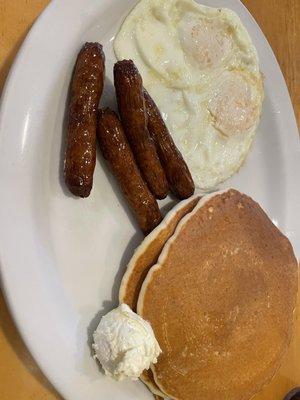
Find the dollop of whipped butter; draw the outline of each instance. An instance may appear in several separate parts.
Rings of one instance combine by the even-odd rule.
[[[150,324],[135,313],[125,304],[121,304],[120,306],[110,312],[102,318],[93,336],[94,340],[93,348],[95,352],[95,358],[98,359],[107,375],[119,381],[125,378],[137,379],[145,369],[149,369],[151,363],[156,363],[161,350]]]

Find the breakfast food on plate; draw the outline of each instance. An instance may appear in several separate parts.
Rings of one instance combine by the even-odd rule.
[[[93,348],[95,351],[95,356],[100,362],[107,375],[117,380],[122,380],[125,378],[138,379],[143,370],[149,369],[151,363],[156,363],[161,350],[152,330],[150,324],[135,313],[125,304],[121,304],[118,308],[114,309],[102,318],[94,334],[94,341]]]
[[[126,303],[135,312],[140,290],[144,280],[151,267],[156,263],[161,252],[166,242],[173,234],[178,224],[182,218],[194,209],[200,198],[200,196],[196,195],[186,200],[181,202],[168,213],[164,219],[145,239],[135,251],[133,256],[128,265],[120,286],[119,295],[119,299],[120,303]]]
[[[93,182],[93,177],[96,160],[96,129],[97,125],[96,116],[99,102],[103,89],[105,70],[105,57],[101,45],[97,43],[86,43],[81,50],[77,58],[70,89],[70,101],[68,113],[68,124],[67,139],[64,168],[65,182],[70,191],[77,196],[84,197],[88,197],[92,188]]]
[[[108,163],[122,190],[131,208],[134,213],[143,232],[147,234],[153,230],[161,221],[162,217],[156,200],[149,190],[140,173],[125,135],[120,121],[114,112],[107,108],[99,111],[98,120],[98,127],[97,134],[101,152]]]
[[[129,264],[121,284],[119,296],[120,306],[101,320],[94,336],[94,349],[107,374],[118,380],[127,377],[135,379],[139,377],[149,388],[157,400],[164,398],[186,400],[199,398],[214,399],[221,393],[225,400],[249,400],[271,379],[279,367],[291,338],[298,285],[298,265],[290,243],[267,216],[257,203],[247,196],[232,189],[202,197],[196,196],[182,202],[173,209],[164,220],[140,245]],[[136,324],[136,303],[138,315],[143,319]],[[147,320],[153,336],[144,326]]]
[[[181,154],[177,148],[154,101],[146,90],[144,90],[145,105],[148,118],[148,130],[155,143],[157,152],[160,160],[163,167],[170,187],[175,196],[180,199],[186,199],[193,195],[195,187],[191,174]]]
[[[297,297],[298,265],[290,243],[255,202],[249,197],[234,190],[204,196],[193,210],[181,220],[174,234],[166,243],[155,266],[150,269],[140,292],[137,309],[139,316],[150,322],[162,351],[157,363],[151,367],[157,387],[168,397],[179,400],[203,398],[208,400],[218,398],[221,393],[224,400],[248,400],[270,380],[280,365],[292,335],[293,315]]]
[[[153,394],[155,399],[160,400],[163,398],[167,397],[166,396],[164,393],[163,394],[157,385],[156,385],[151,368],[147,369],[149,370],[144,370],[142,374],[141,374],[139,378],[148,388],[152,393]]]
[[[199,196],[194,196],[189,199],[182,202],[172,210],[168,214],[160,225],[152,231],[136,250],[128,265],[122,280],[119,293],[119,299],[120,303],[126,303],[135,312],[140,290],[144,280],[149,270],[156,262],[166,242],[173,234],[178,224],[183,217],[193,210],[199,200]],[[146,370],[141,374],[140,378],[154,394],[163,396],[163,395],[155,383],[152,372],[151,370]]]
[[[143,233],[148,235],[134,253],[122,280],[119,293],[120,305],[102,318],[94,334],[93,349],[106,374],[116,380],[141,378],[157,399],[192,400],[198,399],[251,400],[270,381],[280,366],[291,339],[298,286],[298,264],[289,242],[252,198],[232,189],[203,196],[194,195],[195,185],[203,191],[212,190],[238,170],[247,155],[258,127],[264,94],[256,49],[238,16],[231,10],[202,6],[191,0],[141,0],[127,17],[114,41],[115,54],[119,60],[114,67],[114,82],[120,119],[116,113],[108,108],[97,110],[103,89],[105,73],[105,56],[99,43],[85,43],[78,56],[71,84],[64,172],[66,184],[72,193],[81,197],[88,197],[92,188],[96,156],[96,136],[101,151],[131,208]],[[157,200],[167,197],[169,190],[182,201],[163,219]],[[289,398],[296,394],[290,391]]]
[[[139,70],[145,87],[157,105],[175,143],[185,159],[197,187],[206,190],[215,188],[240,168],[253,142],[260,118],[264,94],[262,78],[259,69],[258,55],[249,35],[238,16],[232,10],[202,6],[191,0],[141,0],[127,17],[115,39],[114,47],[117,60],[132,59]]]
[[[145,104],[143,92],[143,86],[141,77],[138,71],[132,61],[124,60],[115,64],[114,69],[114,81],[119,111],[125,132],[141,172],[151,192],[159,199],[166,197],[168,190],[168,185],[165,174],[163,170],[157,154],[155,146],[149,134],[147,126],[147,117],[145,109]]]

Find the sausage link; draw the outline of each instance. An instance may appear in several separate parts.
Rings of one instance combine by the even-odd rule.
[[[195,186],[190,172],[187,165],[175,144],[165,124],[158,108],[148,92],[144,89],[145,104],[148,117],[148,129],[155,143],[158,155],[165,172],[168,182],[173,193],[177,198],[182,199],[190,197],[195,192]]]
[[[97,109],[103,89],[105,72],[105,57],[101,45],[97,43],[86,43],[81,50],[77,58],[70,89],[70,101],[68,113],[67,143],[66,147],[64,171],[66,185],[74,195],[82,197],[88,197],[92,188],[93,182],[93,176],[96,160],[96,140],[97,118]]]
[[[130,206],[138,221],[140,227],[144,234],[148,234],[161,222],[162,218],[156,199],[149,190],[140,173],[125,135],[120,121],[114,112],[107,108],[104,110],[100,110],[98,117],[98,128],[97,133],[98,139],[102,153],[109,165],[123,192]]]
[[[157,154],[155,146],[148,131],[147,124],[147,118],[143,93],[142,79],[137,69],[131,60],[124,60],[115,64],[114,71],[114,82],[116,90],[117,100],[122,123],[124,127],[125,133],[129,142],[138,165],[144,178],[153,194],[159,199],[165,198],[168,192],[168,183]]]

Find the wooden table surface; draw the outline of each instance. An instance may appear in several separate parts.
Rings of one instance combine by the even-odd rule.
[[[287,82],[293,102],[299,126],[300,126],[300,53],[299,49],[300,37],[300,0],[242,0],[258,22],[270,43],[276,55]],[[40,371],[38,367],[25,347],[13,323],[3,297],[0,291],[0,400],[62,400]],[[0,0],[0,93],[12,62],[25,36],[35,20],[49,2],[49,0]],[[291,366],[286,367],[287,372],[291,376],[287,376],[283,384],[288,388],[296,384],[300,385],[300,374],[295,377],[295,365],[300,361],[300,341],[292,346],[299,347],[298,355]],[[267,395],[260,398],[267,400],[278,400]],[[292,382],[298,377],[299,381]]]

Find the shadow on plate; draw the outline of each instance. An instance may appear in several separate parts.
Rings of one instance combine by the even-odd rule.
[[[141,243],[142,237],[141,233],[137,232],[130,240],[124,252],[120,262],[119,267],[115,276],[114,281],[112,288],[111,295],[111,299],[103,301],[102,305],[102,309],[95,315],[89,324],[87,330],[87,343],[90,350],[90,355],[93,356],[94,352],[92,348],[93,340],[93,334],[100,322],[101,318],[114,308],[118,306],[119,302],[119,292],[121,281],[126,269],[129,262],[133,255],[135,248]],[[101,373],[105,373],[104,372],[99,363],[97,363]]]

